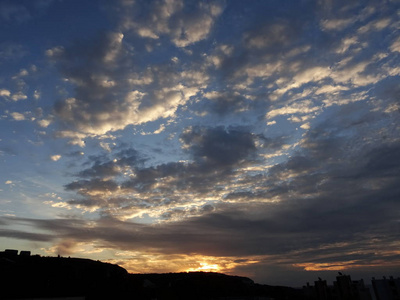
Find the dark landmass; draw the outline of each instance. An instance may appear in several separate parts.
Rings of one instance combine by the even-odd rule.
[[[123,268],[117,265],[86,259],[58,257],[43,257],[36,255],[32,256],[27,252],[18,255],[11,251],[0,252],[0,280],[1,284],[0,299],[18,299],[76,297],[83,297],[80,299],[159,299],[215,299],[222,300],[235,299],[258,300],[277,299],[303,299],[303,291],[288,287],[273,286],[256,284],[250,278],[235,276],[230,276],[218,273],[198,272],[158,274],[130,274]]]

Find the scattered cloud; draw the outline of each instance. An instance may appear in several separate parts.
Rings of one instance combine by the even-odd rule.
[[[51,120],[47,119],[41,119],[43,120],[38,120],[37,122],[40,127],[47,128],[52,122]]]
[[[51,157],[49,158],[53,161],[57,161],[60,160],[62,156],[58,154],[56,155],[49,156]]]
[[[5,97],[10,97],[11,93],[9,90],[5,89],[1,89],[0,92],[0,96]]]
[[[11,97],[11,99],[15,101],[24,100],[28,98],[27,95],[26,95],[22,92],[16,92],[18,93],[14,93]]]
[[[57,55],[53,54],[53,49],[51,55],[56,57],[56,63],[64,75],[75,87],[75,97],[68,98],[57,103],[55,107],[55,114],[62,120],[75,128],[74,133],[68,130],[59,132],[58,136],[71,137],[74,144],[84,145],[79,140],[88,136],[97,136],[123,129],[129,125],[138,125],[162,118],[172,117],[178,108],[188,101],[190,97],[196,94],[204,79],[199,74],[188,72],[182,74],[184,80],[176,75],[171,76],[172,66],[144,71],[153,79],[144,82],[133,81],[129,78],[135,78],[141,74],[140,70],[135,71],[131,54],[123,42],[123,34],[114,32],[106,34],[87,47],[94,49],[90,55],[77,45],[67,48],[62,51],[57,51]],[[152,83],[151,88],[141,92],[143,86]],[[85,61],[84,65],[80,65],[79,61]]]
[[[19,44],[14,43],[10,42],[1,42],[0,45],[0,64],[12,62],[18,60],[23,57],[27,54],[27,51],[25,47]]]
[[[325,30],[331,30],[338,31],[342,30],[351,24],[355,22],[355,18],[348,18],[344,19],[335,19],[323,20],[321,23],[321,27]]]
[[[400,38],[395,19],[398,5],[393,2],[360,4],[355,1],[292,1],[290,10],[285,9],[276,1],[259,1],[245,6],[227,1],[125,1],[107,5],[109,17],[102,28],[92,27],[97,35],[87,32],[42,46],[38,52],[47,62],[17,63],[25,46],[0,44],[0,63],[7,66],[7,76],[1,79],[0,104],[5,108],[0,120],[6,129],[1,139],[0,155],[20,155],[21,160],[2,160],[11,171],[29,167],[36,174],[49,174],[54,185],[39,193],[44,200],[28,204],[41,212],[28,219],[18,212],[0,218],[0,237],[46,243],[46,252],[66,255],[89,253],[114,256],[110,261],[119,263],[134,272],[209,270],[256,275],[260,278],[291,277],[327,270],[371,270],[381,264],[399,266],[397,227],[400,166],[399,85]],[[0,16],[2,23],[18,22],[18,5],[5,1],[10,13]],[[30,163],[33,157],[39,161],[43,155],[42,170]],[[10,122],[30,119],[36,126],[27,129],[28,122]],[[10,187],[14,182],[4,177],[3,182]],[[33,18],[35,10],[26,5],[27,10]],[[15,56],[14,60],[4,61],[7,55]],[[9,207],[20,207],[18,200]],[[29,186],[32,195],[38,188]],[[16,199],[27,191],[19,190]],[[63,164],[51,164],[62,159]]]
[[[142,38],[157,39],[164,35],[168,36],[173,44],[178,47],[186,47],[207,38],[215,22],[215,20],[223,11],[223,1],[198,2],[189,9],[183,1],[176,1],[164,0],[164,1],[148,3],[144,13],[134,5],[128,4],[123,7],[125,12],[120,26],[123,31],[132,30]]]
[[[22,121],[26,119],[24,114],[18,113],[19,112],[14,112],[10,114],[14,120],[18,121]]]
[[[31,17],[31,15],[27,8],[21,4],[9,1],[3,1],[0,6],[0,19],[4,22],[13,22],[11,21],[23,22],[29,20]]]

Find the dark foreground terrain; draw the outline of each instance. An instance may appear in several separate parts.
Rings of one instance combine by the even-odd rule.
[[[56,257],[47,257],[24,255],[17,255],[12,253],[0,252],[0,299],[22,299],[43,298],[60,299],[70,297],[81,297],[75,299],[159,299],[222,299],[226,300],[231,299],[261,300],[274,299],[303,299],[302,291],[287,287],[281,287],[255,284],[251,279],[244,277],[232,276],[216,273],[195,272],[191,273],[147,274],[130,274],[122,267],[115,265],[87,259]]]

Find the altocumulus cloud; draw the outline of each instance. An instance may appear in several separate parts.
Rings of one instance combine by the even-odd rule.
[[[191,81],[188,73],[188,79],[169,75],[175,73],[173,65],[169,65],[142,70],[135,66],[135,58],[123,41],[124,34],[116,32],[111,32],[94,40],[82,45],[78,43],[68,48],[59,48],[48,51],[48,55],[59,67],[65,78],[75,86],[75,96],[58,102],[55,107],[55,112],[58,117],[75,128],[76,132],[68,130],[59,131],[59,136],[71,138],[78,141],[87,136],[95,136],[123,129],[128,125],[136,125],[164,118],[173,116],[178,107],[186,102],[192,96],[197,93],[200,83]]]
[[[347,270],[367,272],[381,267],[396,271],[400,265],[398,234],[400,158],[399,90],[398,81],[400,72],[398,4],[393,1],[360,3],[344,1],[291,1],[288,7],[278,1],[257,1],[246,5],[239,1],[125,1],[107,5],[112,22],[106,32],[50,48],[45,53],[66,86],[55,102],[51,102],[52,111],[40,115],[39,129],[69,140],[72,148],[48,157],[55,161],[63,157],[56,165],[79,158],[79,164],[64,165],[69,175],[61,185],[66,195],[51,204],[58,213],[54,218],[0,217],[1,236],[49,243],[48,251],[59,251],[70,254],[88,251],[113,251],[115,258],[129,266],[131,271],[184,271],[190,256],[217,264],[226,272],[254,275],[260,281],[280,280],[298,284],[291,276],[305,279],[304,271]],[[22,106],[26,101],[12,101],[13,89],[3,86],[0,93],[4,102]],[[88,142],[84,154],[78,146],[85,146],[84,140]],[[37,101],[47,98],[44,90]]]

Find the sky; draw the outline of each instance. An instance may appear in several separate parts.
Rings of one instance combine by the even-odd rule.
[[[0,245],[5,249],[31,250],[34,254],[82,257],[116,263],[133,273],[211,271],[250,277],[258,283],[300,286],[319,277],[332,280],[339,270],[357,279],[400,274],[400,2],[396,0],[363,1],[341,0],[231,0],[227,1],[135,0],[0,0]]]

